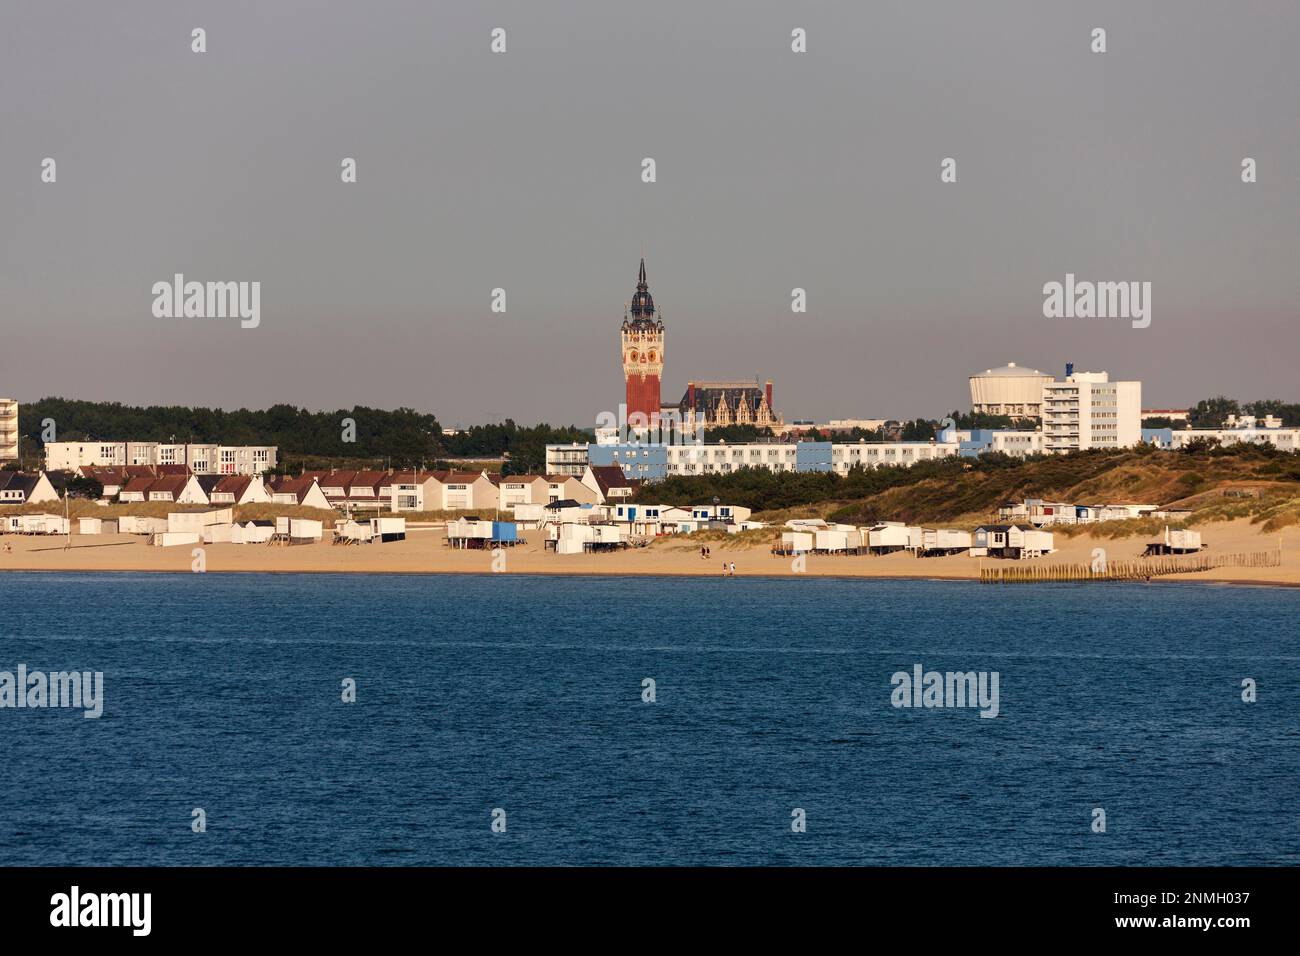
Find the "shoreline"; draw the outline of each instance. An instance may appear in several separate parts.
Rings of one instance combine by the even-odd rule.
[[[768,544],[715,539],[694,542],[687,536],[664,537],[643,548],[560,556],[544,548],[542,531],[525,531],[519,544],[495,557],[490,549],[448,549],[442,530],[429,528],[411,531],[404,540],[353,547],[334,546],[328,542],[286,546],[215,544],[163,548],[149,545],[144,538],[130,535],[72,536],[72,548],[64,548],[64,537],[3,536],[8,552],[0,552],[0,571],[75,573],[193,573],[193,548],[202,547],[206,574],[437,574],[684,578],[724,576],[718,563],[736,564],[735,577],[773,580],[793,577],[874,580],[911,580],[980,582],[979,569],[983,566],[1042,566],[1087,564],[1099,546],[1115,561],[1129,561],[1144,548],[1144,539],[1113,539],[1083,534],[1058,538],[1059,549],[1047,557],[1026,562],[973,558],[964,554],[920,559],[906,552],[886,555],[807,555],[797,572],[792,558],[772,556]],[[1155,577],[1146,582],[1300,588],[1300,527],[1264,534],[1245,519],[1203,526],[1211,555],[1281,550],[1280,566],[1222,567]],[[1044,583],[1113,584],[1142,582],[1076,580]],[[699,555],[701,545],[713,551],[707,561]]]
[[[448,569],[399,570],[354,568],[250,569],[225,568],[201,572],[206,574],[274,576],[317,575],[394,576],[411,577],[425,576],[508,577],[548,577],[635,578],[648,577],[689,579],[732,577],[720,574],[688,573],[677,571],[637,571],[615,570],[606,571],[559,569],[551,571],[531,570],[496,572],[476,570]],[[1191,573],[1153,578],[1149,581],[1123,580],[1017,582],[1016,587],[1028,585],[1154,585],[1183,584],[1300,589],[1300,582],[1252,579],[1213,578]],[[803,575],[738,572],[734,577],[752,580],[784,580],[796,577],[833,580],[886,581],[927,581],[937,583],[981,583],[977,576],[887,574],[850,574],[822,572]],[[183,568],[141,568],[111,569],[72,566],[57,568],[0,567],[0,581],[6,573],[16,574],[183,575],[197,573]]]

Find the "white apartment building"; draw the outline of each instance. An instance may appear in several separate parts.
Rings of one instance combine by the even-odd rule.
[[[1112,449],[1130,447],[1141,442],[1141,382],[1110,382],[1107,372],[1079,372],[1068,375],[1065,379],[1044,384],[1042,394],[1043,452],[1058,454],[1095,448]]]
[[[696,475],[734,472],[746,467],[789,472],[796,472],[796,444],[688,444],[667,446],[667,474],[672,475]]]
[[[956,441],[948,442],[905,442],[871,443],[867,442],[836,444],[832,446],[832,470],[842,475],[847,474],[853,466],[859,464],[866,468],[894,465],[910,466],[919,462],[955,456],[960,453],[960,443]]]
[[[999,452],[1016,457],[1025,457],[1029,455],[1041,453],[1043,449],[1044,437],[1042,430],[1028,431],[996,430],[992,432],[991,443],[988,450],[992,452]]]
[[[11,460],[17,460],[19,456],[19,442],[18,419],[19,404],[15,399],[0,398],[0,462]]]
[[[667,474],[672,475],[694,475],[728,473],[747,468],[763,468],[780,472],[828,470],[845,475],[856,465],[869,468],[891,465],[911,465],[918,462],[954,456],[960,453],[960,443],[956,440],[949,442],[864,442],[834,444],[830,446],[829,468],[819,467],[820,462],[811,462],[800,455],[798,443],[776,443],[681,445],[667,445]]]
[[[580,478],[585,472],[588,462],[588,452],[586,443],[546,445],[546,466],[545,470],[548,475],[572,475]]]
[[[47,442],[45,449],[47,471],[74,470],[84,466],[185,465],[195,474],[258,475],[277,466],[278,450],[277,446],[223,446],[215,444],[173,444],[154,442]]]
[[[1179,449],[1199,438],[1215,440],[1224,446],[1242,443],[1264,444],[1269,442],[1281,451],[1292,452],[1300,451],[1300,427],[1282,427],[1281,420],[1272,416],[1267,416],[1261,420],[1253,416],[1229,416],[1223,428],[1216,429],[1148,430],[1147,434],[1152,443],[1162,448]]]

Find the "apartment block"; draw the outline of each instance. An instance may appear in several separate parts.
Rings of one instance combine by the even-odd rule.
[[[1141,417],[1141,383],[1136,381],[1111,382],[1107,372],[1070,372],[1065,379],[1044,384],[1042,406],[1043,452],[1059,454],[1096,448],[1113,449],[1134,446],[1142,440]]]
[[[19,405],[17,401],[13,399],[0,398],[0,462],[19,459],[19,444],[18,417]]]
[[[155,442],[83,442],[48,442],[45,447],[46,471],[73,470],[87,466],[136,466],[183,465],[196,475],[260,475],[267,470],[275,468],[278,460],[278,448],[274,446],[224,446],[216,444],[174,444]]]

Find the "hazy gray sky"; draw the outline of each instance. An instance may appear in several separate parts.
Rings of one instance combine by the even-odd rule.
[[[770,377],[785,418],[937,416],[968,404],[967,375],[1009,361],[1058,372],[1066,361],[1144,382],[1144,406],[1182,405],[1209,394],[1300,399],[1300,95],[1300,5],[1293,2],[938,3],[610,2],[85,2],[6,4],[0,18],[0,395],[259,407],[280,401],[320,408],[411,405],[454,425],[499,417],[588,423],[623,397],[617,333],[644,242],[651,289],[667,323],[664,399],[676,401],[688,379]],[[1070,272],[1085,280],[1152,282],[1152,326],[1138,331],[1122,320],[1045,320],[1042,285]],[[261,281],[261,327],[242,330],[236,320],[154,318],[150,286],[179,272],[189,279]],[[809,313],[791,314],[790,290],[807,288]],[[341,158],[357,158],[358,183],[340,182]],[[1090,30],[1105,27],[1109,52],[1090,53]],[[489,52],[491,28],[507,30],[508,53]],[[958,182],[940,184],[939,162],[956,158]],[[808,30],[808,53],[790,52],[792,28]],[[1241,183],[1240,161],[1256,158],[1259,182]],[[207,30],[207,53],[191,53],[191,28]],[[658,182],[640,182],[642,157],[656,159]],[[490,312],[490,291],[506,288],[508,312]],[[44,157],[57,160],[57,183],[39,181]]]

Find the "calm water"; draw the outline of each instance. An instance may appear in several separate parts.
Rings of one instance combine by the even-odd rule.
[[[69,710],[0,710],[0,863],[15,864],[693,864],[1300,864],[1300,591],[1161,584],[988,587],[965,583],[480,576],[105,575],[0,573],[0,669],[104,671],[106,712],[96,721]],[[976,710],[905,710],[890,706],[890,676],[919,662],[929,669],[999,671],[1001,717],[981,720]],[[1241,678],[1258,680],[1259,703],[1241,703]],[[1093,807],[1106,808],[1107,834],[1090,833]],[[357,679],[357,703],[340,702],[342,678]],[[790,832],[793,807],[807,810],[807,833]],[[192,808],[206,809],[208,832],[191,833]],[[507,811],[507,833],[490,832],[491,809]],[[641,702],[644,677],[657,681],[657,703]]]

